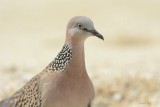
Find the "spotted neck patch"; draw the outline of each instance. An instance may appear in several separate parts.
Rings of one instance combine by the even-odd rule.
[[[50,64],[50,69],[53,71],[64,71],[64,69],[65,69],[72,59],[72,57],[71,44],[65,44],[60,52],[57,56]]]

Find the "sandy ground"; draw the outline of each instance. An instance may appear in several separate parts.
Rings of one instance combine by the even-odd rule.
[[[1,0],[0,3],[0,74],[0,100],[11,95],[31,78],[39,72],[43,70],[46,65],[55,57],[63,45],[65,34],[65,28],[69,18],[76,15],[84,15],[92,18],[98,31],[102,33],[105,38],[104,42],[95,38],[89,38],[85,44],[86,61],[87,69],[95,87],[96,92],[96,96],[93,107],[160,107],[160,102],[160,60],[160,16],[159,12],[160,8],[160,2],[156,0],[151,1],[149,0],[144,1],[140,0],[129,1],[125,0],[120,1],[116,0],[109,1],[105,0],[95,1],[88,0],[88,1],[83,0],[75,1],[70,0],[66,1],[65,0],[57,1],[30,0],[26,1],[22,0]]]

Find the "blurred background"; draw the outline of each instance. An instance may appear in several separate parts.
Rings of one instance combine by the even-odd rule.
[[[94,84],[96,92],[96,96],[93,107],[159,107],[160,105],[160,27],[160,0],[83,0],[0,0],[0,100],[1,100],[11,95],[22,86],[30,79],[39,72],[43,70],[54,58],[58,53],[62,47],[65,39],[65,29],[68,21],[72,16],[82,15],[90,17],[93,21],[97,30],[104,36],[105,40],[104,42],[96,38],[88,38],[85,44],[86,64],[88,72]]]

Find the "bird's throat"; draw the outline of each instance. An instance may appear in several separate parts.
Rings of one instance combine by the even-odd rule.
[[[85,65],[85,60],[84,47],[84,43],[82,42],[70,42],[70,43],[72,47],[71,49],[72,53],[72,59],[68,67],[69,69],[73,69],[71,70],[77,72],[75,71],[79,72],[84,71],[86,70]]]

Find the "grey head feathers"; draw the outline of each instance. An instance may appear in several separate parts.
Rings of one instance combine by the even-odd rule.
[[[83,16],[78,16],[71,18],[69,21],[68,26],[67,24],[67,29],[66,34],[68,38],[73,38],[77,37],[78,39],[78,41],[84,40],[88,37],[93,36],[95,36],[103,40],[104,40],[103,36],[97,31],[96,30],[92,21],[90,18]]]

